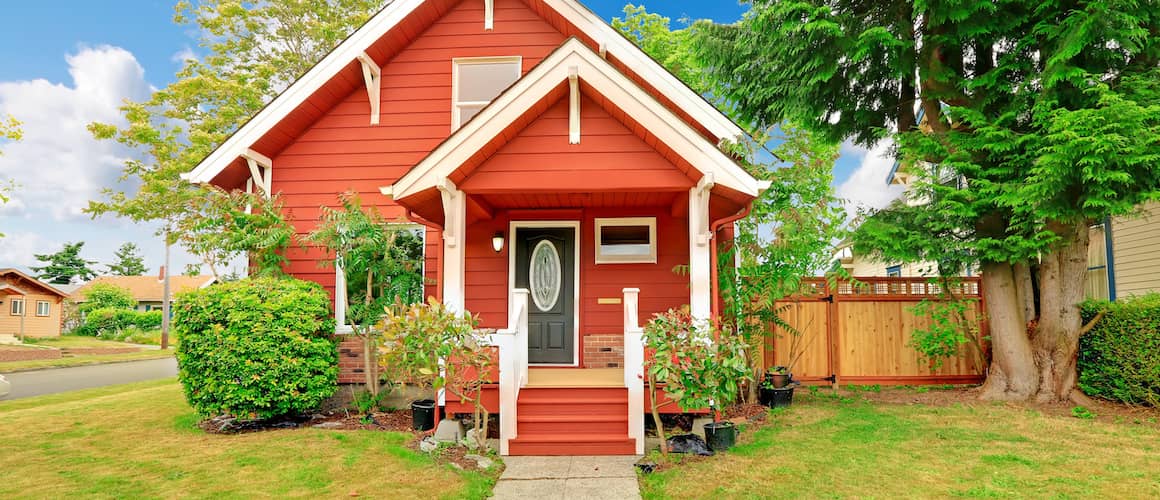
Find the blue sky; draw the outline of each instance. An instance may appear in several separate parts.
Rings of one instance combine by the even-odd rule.
[[[25,267],[34,262],[31,254],[55,251],[67,241],[86,241],[84,257],[108,263],[115,249],[125,241],[134,241],[146,251],[146,263],[154,273],[161,262],[162,248],[151,227],[106,217],[95,221],[80,212],[89,199],[99,196],[99,188],[116,184],[120,162],[130,153],[113,144],[94,142],[83,127],[92,121],[117,121],[117,105],[125,99],[140,100],[172,81],[184,54],[197,53],[195,34],[173,23],[173,3],[161,0],[120,0],[113,2],[66,0],[62,2],[16,2],[6,5],[0,27],[0,116],[10,113],[25,123],[25,139],[19,144],[3,144],[4,156],[0,156],[0,178],[12,178],[20,185],[13,202],[0,208],[0,231],[8,235],[0,241],[0,267]],[[869,151],[847,145],[835,171],[840,194],[879,205],[885,159],[873,157],[881,148]],[[672,18],[676,28],[682,18],[709,18],[721,22],[737,21],[746,9],[730,0],[672,0],[644,3],[648,9]],[[615,0],[588,0],[586,5],[607,20],[622,14],[623,2]],[[177,251],[173,268],[178,271],[192,258]]]

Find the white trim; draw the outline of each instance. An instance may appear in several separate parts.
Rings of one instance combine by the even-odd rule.
[[[581,222],[577,220],[541,220],[537,221],[529,220],[509,221],[508,240],[509,265],[508,270],[508,294],[510,298],[515,291],[515,260],[516,230],[521,228],[564,229],[573,229],[575,234],[574,245],[574,291],[573,300],[574,322],[574,352],[572,364],[535,364],[535,366],[546,367],[558,366],[579,367],[580,363],[579,358],[581,349],[580,338],[580,309],[581,277],[580,273],[581,241]]]
[[[36,317],[47,317],[51,315],[51,305],[50,301],[40,300],[36,300]],[[42,315],[41,313],[41,306],[44,305],[45,311]]]
[[[629,67],[644,80],[657,89],[658,93],[665,96],[706,128],[719,140],[738,141],[747,135],[740,127],[632,42],[580,2],[575,0],[543,0],[544,4],[558,13],[580,31],[606,47],[606,51]]]
[[[595,218],[594,230],[595,264],[601,264],[657,264],[658,249],[657,228],[656,217],[624,217],[622,218]],[[602,237],[601,228],[608,226],[643,226],[649,226],[649,242],[650,252],[648,256],[622,255],[602,255],[601,251],[602,243]]]
[[[576,66],[569,67],[568,81],[569,79],[569,142],[573,145],[580,144],[581,139],[580,104],[580,92],[578,75],[579,71]]]
[[[644,90],[581,42],[573,38],[565,43],[471,120],[459,129],[393,185],[394,199],[404,198],[436,185],[480,150],[498,134],[544,98],[560,84],[567,80],[570,67],[575,66],[584,72],[583,80],[648,130],[704,174],[714,173],[717,183],[753,197],[759,194],[759,183],[727,155]]]
[[[623,288],[624,336],[624,355],[623,374],[625,386],[628,392],[628,436],[636,441],[635,454],[644,455],[645,439],[644,392],[644,353],[643,330],[639,325],[639,288]]]
[[[707,321],[711,318],[712,290],[711,281],[712,255],[711,251],[712,237],[710,227],[709,203],[712,189],[715,185],[713,175],[706,174],[696,186],[690,189],[690,196],[688,220],[689,232],[689,271],[690,311],[694,320]]]
[[[485,7],[485,11],[484,26],[485,31],[490,31],[494,29],[494,0],[484,0]]]
[[[441,195],[444,212],[443,245],[443,260],[442,293],[443,303],[454,312],[466,312],[465,291],[466,246],[465,242],[466,228],[466,194],[461,191],[449,180],[445,178],[437,187]]]
[[[25,316],[25,299],[21,298],[14,298],[9,300],[10,306],[9,308],[11,316]],[[17,311],[17,304],[19,304],[19,311]]]
[[[370,125],[377,125],[380,123],[381,93],[381,77],[382,79],[381,67],[365,51],[358,56],[358,59],[361,64],[370,106]]]
[[[459,74],[461,65],[494,64],[514,64],[516,72],[516,82],[523,76],[522,56],[486,56],[484,57],[474,57],[452,58],[452,91],[451,95],[452,107],[452,115],[451,130],[456,132],[462,125],[461,109],[468,107],[482,109],[495,99],[484,101],[458,101],[460,83]]]

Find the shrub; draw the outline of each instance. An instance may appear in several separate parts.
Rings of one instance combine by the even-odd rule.
[[[202,416],[230,415],[244,419],[262,419],[302,413],[316,408],[337,390],[337,349],[327,294],[318,284],[291,279],[260,278],[219,284],[212,287],[182,294],[175,308],[174,326],[181,341],[177,349],[179,377],[190,405]]]
[[[79,305],[79,310],[85,314],[98,309],[134,309],[136,302],[130,290],[108,283],[95,283],[86,289],[84,293],[85,298],[85,302]]]
[[[162,321],[162,311],[139,312],[131,309],[109,308],[89,310],[82,325],[75,329],[73,333],[80,335],[96,336],[114,339],[122,335],[122,331],[131,328],[142,330],[150,330],[159,328]]]
[[[1079,386],[1088,395],[1130,404],[1160,406],[1160,294],[1150,294],[1113,303],[1090,301],[1082,305],[1084,321],[1090,321],[1101,310],[1106,310],[1105,316],[1081,339],[1078,358]]]

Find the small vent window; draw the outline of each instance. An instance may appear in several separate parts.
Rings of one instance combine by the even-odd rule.
[[[656,224],[656,218],[623,218],[621,219],[596,219],[596,260],[597,264],[620,263],[657,263]]]

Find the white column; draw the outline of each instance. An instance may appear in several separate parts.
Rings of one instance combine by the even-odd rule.
[[[711,254],[712,234],[709,227],[709,201],[714,183],[712,174],[706,173],[696,187],[690,189],[689,216],[689,252],[690,306],[693,319],[701,321],[709,321],[711,313],[711,268]]]
[[[443,236],[444,251],[443,256],[443,303],[454,311],[461,312],[465,311],[465,243],[466,221],[466,195],[446,178],[438,186],[442,198],[445,218]]]
[[[639,326],[639,314],[638,301],[640,289],[626,287],[623,291],[624,299],[624,382],[628,392],[628,436],[636,441],[635,454],[640,455],[644,454],[645,439],[644,392],[644,352],[643,331]]]

